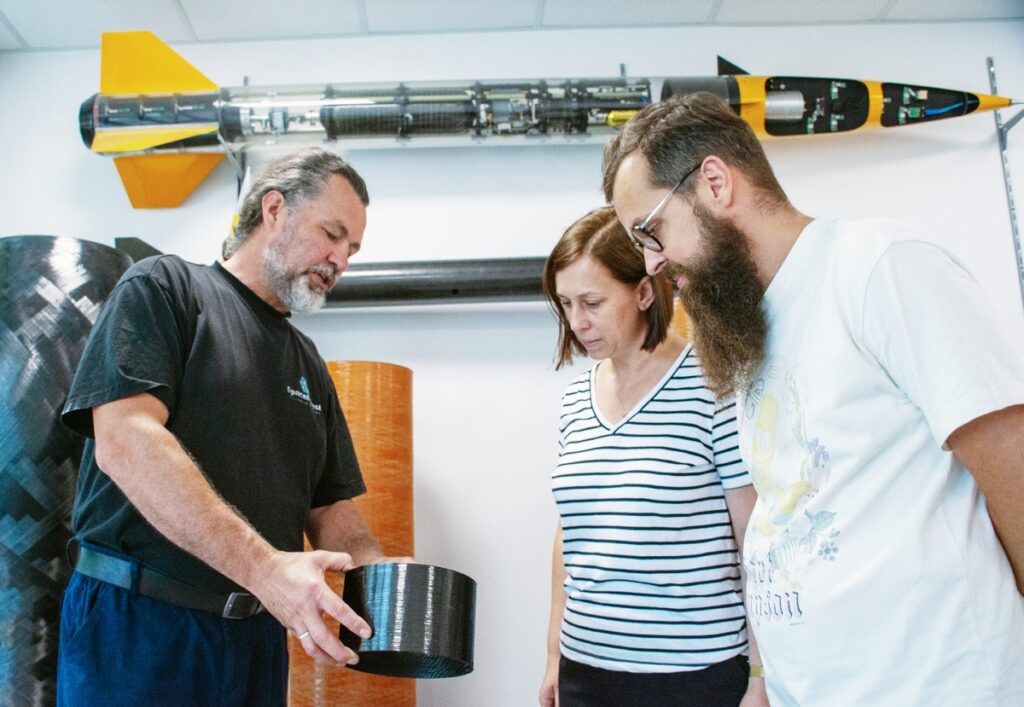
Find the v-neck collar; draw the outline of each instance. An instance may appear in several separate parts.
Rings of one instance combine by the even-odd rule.
[[[599,423],[611,433],[615,433],[645,407],[664,387],[688,357],[691,351],[691,345],[688,341],[683,349],[661,378],[638,402],[634,407],[630,410],[616,423],[612,424],[606,417],[599,408],[596,401],[596,373],[601,361],[589,370],[589,394],[591,407],[595,417]]]

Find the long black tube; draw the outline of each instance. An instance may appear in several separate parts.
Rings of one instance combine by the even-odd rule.
[[[379,306],[454,302],[517,301],[539,299],[543,296],[541,286],[545,257],[540,257],[475,260],[414,261],[386,263],[352,264],[328,295],[326,307]]]
[[[545,257],[525,257],[493,259],[463,260],[411,261],[352,264],[328,294],[326,306],[331,308],[369,306],[393,306],[407,304],[430,304],[460,302],[523,301],[542,298],[542,280]],[[116,238],[115,246],[136,261],[162,253],[141,239],[134,238]]]

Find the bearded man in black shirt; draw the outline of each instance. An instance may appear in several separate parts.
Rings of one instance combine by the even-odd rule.
[[[325,623],[325,613],[365,637],[370,629],[326,584],[324,574],[386,559],[351,499],[366,490],[332,382],[312,341],[289,324],[289,313],[315,311],[360,247],[366,223],[367,190],[363,179],[342,158],[316,147],[282,156],[270,163],[244,200],[233,235],[225,242],[223,262],[201,267],[167,254],[143,260],[127,271],[104,307],[84,353],[63,414],[65,424],[88,437],[77,487],[73,521],[79,548],[76,567],[63,601],[58,676],[59,703],[67,705],[128,704],[285,705],[287,684],[286,630],[296,634],[306,652],[321,662],[342,665],[358,660]],[[317,551],[303,553],[304,530]]]

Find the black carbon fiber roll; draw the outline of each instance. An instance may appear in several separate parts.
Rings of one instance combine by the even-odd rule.
[[[341,641],[359,654],[359,662],[351,667],[356,670],[395,677],[428,678],[452,677],[467,674],[473,670],[476,582],[467,576],[449,569],[424,564],[382,563],[361,567],[346,573],[343,597],[346,603],[370,624],[374,632],[370,639],[361,639],[342,626],[340,632]]]
[[[68,538],[75,479],[81,455],[82,441],[61,425],[59,417],[76,366],[100,307],[131,261],[126,255],[99,243],[49,236],[16,236],[0,238],[0,395],[5,403],[0,407],[0,658],[0,705],[47,705],[54,704],[60,597],[70,573],[63,548]]]
[[[478,260],[415,261],[354,264],[347,269],[343,277],[327,295],[327,307],[365,306],[380,306],[409,303],[418,304],[453,302],[512,301],[543,298],[542,283],[545,257],[527,257]]]

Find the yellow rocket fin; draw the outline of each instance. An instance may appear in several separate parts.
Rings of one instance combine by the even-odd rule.
[[[153,34],[147,31],[103,33],[101,43],[101,70],[100,93],[108,95],[178,93],[216,91],[219,87]]]
[[[170,154],[154,154],[116,157],[114,161],[133,208],[173,208],[179,206],[220,161],[225,155],[218,153],[174,153]]]
[[[96,132],[91,149],[98,153],[112,153],[135,152],[200,135],[216,132],[218,128],[217,124],[210,125],[179,127],[165,127],[111,130],[100,130]]]

